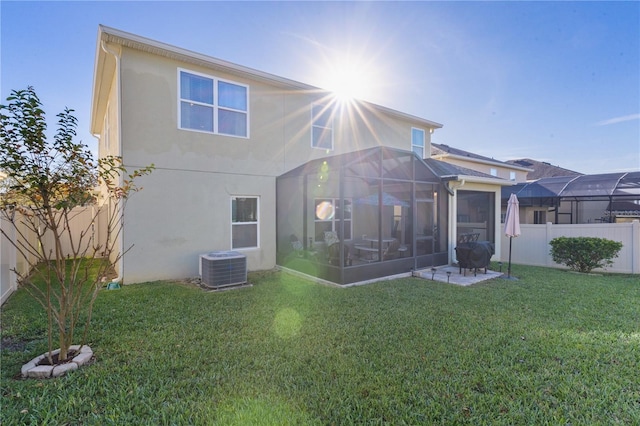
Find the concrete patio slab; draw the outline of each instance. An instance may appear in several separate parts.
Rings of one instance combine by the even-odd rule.
[[[432,272],[431,268],[428,268],[415,271],[414,275],[421,278],[456,285],[467,286],[503,276],[503,273],[489,270],[485,273],[483,269],[478,270],[474,276],[474,271],[469,269],[460,271],[458,266],[443,266],[435,268],[435,273]]]

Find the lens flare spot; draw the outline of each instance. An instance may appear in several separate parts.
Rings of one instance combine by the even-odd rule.
[[[274,329],[276,334],[280,337],[286,339],[294,337],[298,335],[301,327],[301,319],[299,313],[293,309],[289,308],[285,308],[278,312],[274,320]]]
[[[328,201],[324,201],[319,203],[316,207],[316,217],[321,220],[329,220],[333,219],[335,213],[334,208],[332,203]]]

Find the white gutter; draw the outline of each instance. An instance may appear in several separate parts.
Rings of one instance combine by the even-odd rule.
[[[240,65],[171,45],[110,27],[100,25],[101,34],[110,42],[119,44],[130,48],[195,64],[209,68],[217,69],[247,78],[298,90],[308,91],[310,93],[329,93],[329,91],[321,88]],[[418,122],[428,128],[433,129],[443,128],[442,124],[395,110],[362,100],[357,101],[373,109],[381,111],[386,114],[390,114],[402,119]]]
[[[533,169],[504,162],[499,160],[491,159],[486,159],[469,156],[465,156],[446,152],[445,153],[432,155],[431,158],[436,159],[442,161],[447,158],[459,160],[469,162],[473,162],[481,164],[491,165],[523,171],[531,172]]]
[[[117,136],[118,142],[118,154],[122,156],[121,119],[121,86],[120,63],[120,59],[119,52],[115,51],[109,49],[105,41],[101,39],[101,48],[105,53],[113,55],[116,65],[115,64],[116,82],[116,96],[118,97],[117,108],[117,116],[116,120],[118,124],[118,132]],[[111,282],[122,284],[124,273],[124,255],[119,258],[118,275]],[[122,228],[122,232],[120,236],[119,248],[119,252],[122,256],[124,252],[124,220],[121,209],[116,209],[122,213],[118,222]],[[118,185],[123,187],[123,177],[120,172],[118,179]],[[116,203],[122,203],[123,201],[117,199]],[[104,114],[108,114],[107,109]]]

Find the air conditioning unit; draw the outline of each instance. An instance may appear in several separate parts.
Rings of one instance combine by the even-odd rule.
[[[201,281],[204,286],[216,289],[229,286],[235,286],[247,283],[247,268],[246,257],[244,254],[234,251],[215,251],[200,255],[200,262],[199,266]]]

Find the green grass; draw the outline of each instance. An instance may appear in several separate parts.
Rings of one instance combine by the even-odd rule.
[[[574,424],[640,424],[640,279],[634,275],[580,275],[564,271],[514,265],[512,273],[519,281],[495,280],[465,288],[412,277],[343,289],[315,284],[285,273],[251,274],[253,287],[217,293],[206,292],[191,286],[162,282],[127,286],[120,290],[103,292],[97,299],[89,342],[96,355],[94,364],[57,379],[40,381],[16,379],[22,364],[46,350],[45,317],[20,290],[2,308],[2,337],[25,342],[23,350],[2,350],[2,424],[218,424],[222,425],[351,424]]]

